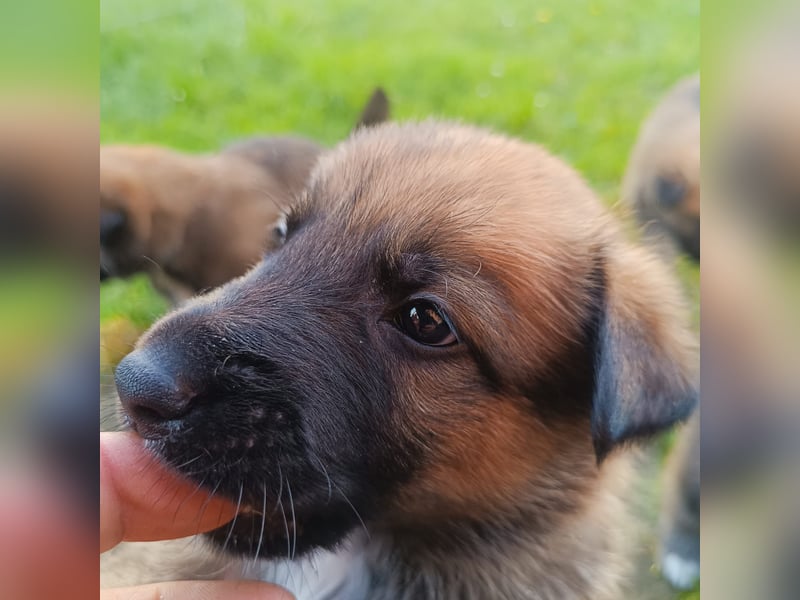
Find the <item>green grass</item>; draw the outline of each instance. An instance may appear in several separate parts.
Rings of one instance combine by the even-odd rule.
[[[332,145],[346,136],[371,89],[380,83],[388,92],[396,119],[423,118],[431,114],[478,124],[541,143],[573,164],[610,203],[616,199],[624,166],[640,123],[660,94],[678,78],[699,68],[699,0],[654,0],[647,2],[615,0],[574,0],[545,3],[488,0],[387,2],[252,0],[177,0],[168,4],[160,0],[101,0],[101,138],[103,142],[154,142],[192,151],[211,150],[232,139],[259,133],[297,132]],[[116,287],[102,290],[103,317],[130,312],[135,321],[164,307],[136,282],[129,298]]]
[[[697,69],[699,62],[699,0],[654,0],[646,3],[618,0],[576,0],[547,3],[483,0],[444,3],[417,0],[401,3],[331,1],[185,0],[165,3],[160,0],[101,0],[101,138],[103,142],[154,142],[192,151],[209,150],[235,138],[258,133],[298,132],[332,145],[346,135],[371,89],[378,83],[386,88],[398,120],[436,115],[479,124],[542,143],[572,163],[608,201],[615,201],[627,156],[641,120],[659,95],[678,78]],[[116,287],[102,290],[103,319],[113,314],[155,314],[163,305],[138,283],[131,286],[132,301]]]
[[[101,138],[103,142],[159,143],[194,152],[214,149],[233,139],[254,134],[289,132],[305,134],[331,146],[347,135],[372,88],[383,85],[392,103],[393,117],[401,120],[435,115],[481,125],[541,143],[576,167],[610,205],[616,201],[625,164],[642,119],[673,81],[699,68],[699,0],[553,0],[549,3],[509,0],[358,2],[343,0],[173,0],[101,0]],[[146,278],[102,285],[101,320],[105,323],[122,316],[142,329],[166,309],[166,303],[154,293]],[[697,269],[682,264],[680,271],[695,302],[698,288]]]
[[[100,319],[102,323],[117,317],[125,317],[135,326],[140,329],[144,329],[167,310],[169,306],[168,302],[155,292],[148,278],[144,275],[138,275],[128,280],[115,279],[102,284],[101,291]]]

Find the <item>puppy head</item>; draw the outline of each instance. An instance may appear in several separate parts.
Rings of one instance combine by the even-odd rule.
[[[305,198],[289,214],[284,244],[248,274],[158,322],[117,369],[117,387],[132,424],[156,452],[188,476],[246,506],[234,525],[213,535],[233,551],[269,556],[335,544],[363,521],[423,525],[449,519],[487,520],[516,511],[535,494],[543,511],[559,488],[580,488],[597,475],[597,462],[616,446],[666,427],[687,415],[695,401],[689,359],[671,304],[674,293],[655,264],[641,264],[639,255],[621,241],[598,201],[571,170],[538,148],[468,127],[428,123],[363,129],[318,163]]]
[[[645,123],[633,151],[623,184],[623,198],[635,207],[640,223],[651,231],[666,233],[682,251],[699,261],[700,241],[700,85],[698,76],[694,76],[680,82],[659,104]]]
[[[100,216],[101,278],[116,276],[124,277],[144,269],[146,262],[145,256],[150,246],[153,213],[156,201],[148,172],[148,165],[160,151],[153,149],[122,146],[102,146],[100,152]]]

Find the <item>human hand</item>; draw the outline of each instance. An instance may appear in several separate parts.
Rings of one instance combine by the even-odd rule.
[[[168,470],[144,449],[141,438],[131,433],[100,433],[100,551],[104,552],[123,541],[152,541],[183,537],[216,528],[231,520],[235,514],[235,505],[225,500],[214,497]],[[291,594],[275,586],[255,581],[178,581],[134,587],[102,590],[101,600],[150,600],[156,598],[166,600],[224,599],[229,600],[290,600]]]

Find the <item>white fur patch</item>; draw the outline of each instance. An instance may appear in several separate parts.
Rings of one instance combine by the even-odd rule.
[[[692,588],[699,578],[700,574],[700,565],[696,560],[688,559],[682,557],[674,553],[669,553],[664,558],[662,562],[662,574],[666,578],[674,588],[682,590],[687,590]]]

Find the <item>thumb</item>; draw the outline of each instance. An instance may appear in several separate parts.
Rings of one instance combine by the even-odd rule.
[[[228,501],[214,497],[161,464],[145,449],[143,440],[134,433],[100,433],[100,517],[100,547],[101,553],[122,541],[148,541],[183,537],[210,530],[229,521],[235,515],[235,505]]]

